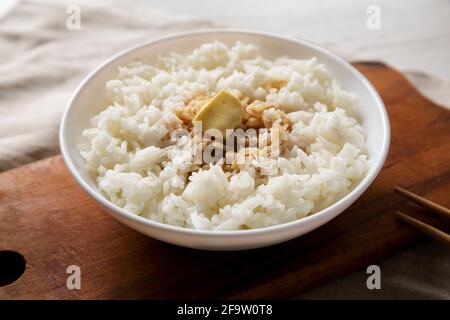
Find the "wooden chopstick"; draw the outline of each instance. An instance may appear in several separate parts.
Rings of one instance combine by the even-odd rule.
[[[403,213],[404,212],[397,211],[396,214],[399,218],[417,229],[430,236],[450,246],[450,235],[436,228],[421,221],[411,217]],[[422,197],[400,187],[396,186],[394,189],[403,196],[411,200],[419,205],[423,207],[431,210],[431,212],[435,213],[448,219],[450,219],[450,210],[442,206]]]
[[[450,246],[450,235],[442,231],[423,222],[409,216],[403,213],[404,212],[397,211],[396,214],[398,217],[407,223],[426,234],[440,241],[449,246]]]
[[[399,193],[407,198],[424,207],[429,209],[433,212],[438,214],[449,219],[450,219],[450,209],[444,207],[429,200],[415,194],[411,192],[400,187],[396,186],[394,189]]]

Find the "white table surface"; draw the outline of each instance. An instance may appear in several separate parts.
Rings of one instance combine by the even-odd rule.
[[[350,59],[381,60],[403,71],[419,71],[450,80],[450,0],[417,0],[413,1],[401,0],[394,1],[384,0],[317,0],[313,1],[297,0],[164,0],[128,0],[141,5],[171,13],[207,18],[225,26],[253,29],[291,35],[311,41],[324,46]],[[366,23],[369,16],[366,11],[370,5],[378,5],[381,13],[381,27],[377,30],[368,30]],[[0,0],[0,17],[8,11],[17,0]]]
[[[381,60],[401,70],[423,71],[450,80],[450,0],[418,0],[412,1],[402,0],[398,1],[380,0],[343,0],[339,1],[327,0],[310,1],[296,0],[169,0],[132,0],[153,8],[173,13],[191,15],[210,19],[231,27],[248,28],[292,35],[320,44],[350,59],[358,59]],[[369,15],[365,12],[370,5],[378,5],[381,13],[381,28],[377,30],[369,30],[365,24]]]

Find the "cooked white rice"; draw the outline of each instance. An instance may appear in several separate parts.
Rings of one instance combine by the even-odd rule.
[[[340,88],[330,76],[324,65],[315,58],[300,60],[283,57],[272,60],[263,59],[255,45],[238,43],[231,47],[219,42],[203,45],[186,56],[171,54],[160,58],[159,64],[152,65],[136,62],[119,68],[117,78],[106,83],[106,90],[111,104],[92,119],[92,127],[84,131],[85,143],[79,147],[88,167],[96,176],[99,189],[112,202],[130,212],[156,221],[181,227],[208,230],[236,230],[271,226],[303,218],[331,205],[350,192],[366,173],[369,163],[366,151],[364,130],[358,122],[354,95]],[[242,98],[257,99],[274,105],[286,113],[293,126],[282,139],[287,147],[280,155],[278,174],[261,181],[254,166],[245,166],[230,175],[219,164],[203,169],[193,166],[183,147],[170,141],[170,133],[183,125],[177,115],[199,93],[212,96],[221,89],[225,89]],[[270,88],[270,83],[283,82],[281,88]],[[270,117],[274,110],[268,109],[263,116]],[[188,145],[190,137],[185,137],[181,144]]]

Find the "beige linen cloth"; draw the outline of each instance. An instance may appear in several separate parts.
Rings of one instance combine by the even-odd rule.
[[[21,1],[0,19],[0,172],[27,163],[58,153],[58,127],[63,109],[76,87],[87,73],[109,56],[134,44],[169,33],[216,26],[211,22],[190,17],[176,16],[110,1],[37,1]],[[381,263],[382,277],[382,290],[370,291],[365,287],[366,275],[363,271],[338,280],[301,296],[303,298],[450,298],[450,253],[436,244],[426,244],[402,253],[398,256]],[[437,80],[421,73],[409,73],[410,78],[422,88],[423,92],[441,104],[449,102],[449,83]],[[71,30],[66,27],[68,4],[78,4],[81,10],[81,29]]]

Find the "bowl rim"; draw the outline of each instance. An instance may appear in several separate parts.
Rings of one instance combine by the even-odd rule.
[[[295,37],[287,36],[274,33],[248,29],[226,28],[200,29],[194,31],[178,32],[139,43],[118,52],[105,60],[85,76],[72,95],[64,109],[59,130],[59,141],[62,157],[72,176],[89,195],[100,204],[109,210],[110,214],[114,213],[127,220],[135,223],[160,230],[194,236],[232,237],[239,236],[256,236],[296,228],[309,223],[313,224],[326,217],[330,218],[325,223],[337,216],[356,200],[370,185],[383,167],[389,150],[391,135],[388,113],[382,100],[378,93],[366,77],[349,63],[334,53],[305,40]],[[240,230],[205,230],[185,228],[163,223],[136,215],[114,204],[88,184],[79,173],[70,156],[70,152],[65,140],[66,124],[68,120],[68,115],[75,101],[89,82],[93,81],[98,72],[116,60],[139,49],[179,38],[203,34],[237,34],[254,35],[286,41],[299,45],[308,47],[329,57],[342,65],[362,82],[374,98],[381,112],[382,118],[382,149],[377,162],[372,163],[366,175],[353,190],[333,204],[313,214],[300,219],[272,226],[254,229]],[[334,210],[343,206],[345,208],[335,215]]]

